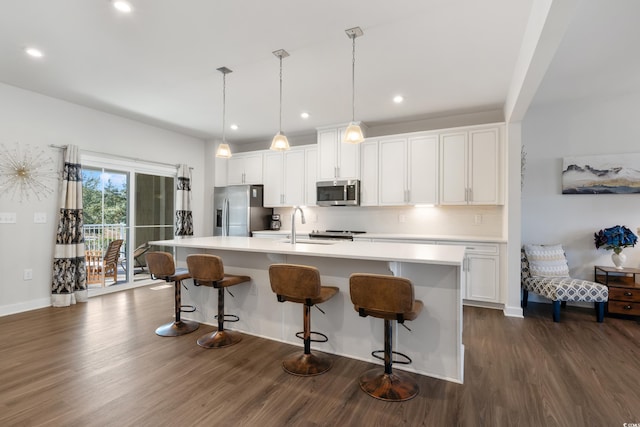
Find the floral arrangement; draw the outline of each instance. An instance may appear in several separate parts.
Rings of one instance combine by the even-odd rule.
[[[594,239],[596,248],[603,247],[608,250],[612,250],[619,255],[624,247],[633,247],[637,243],[638,237],[629,229],[625,226],[616,225],[616,226],[600,230],[598,233],[594,233]]]

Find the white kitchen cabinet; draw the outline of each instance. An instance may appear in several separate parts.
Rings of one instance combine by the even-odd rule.
[[[317,202],[317,193],[316,189],[317,175],[317,146],[307,147],[305,149],[305,204],[307,206],[316,206]]]
[[[429,135],[413,135],[405,137],[400,136],[381,139],[379,143],[379,205],[436,204],[438,201],[438,148],[439,144],[437,134]]]
[[[293,148],[284,152],[272,152],[264,154],[264,207],[277,207],[305,205],[305,150]]]
[[[216,157],[214,161],[214,168],[215,166],[214,175],[214,186],[219,187],[227,186],[228,182],[227,179],[228,179],[227,175],[228,161],[230,159],[224,158],[220,158]]]
[[[496,303],[501,303],[500,298],[499,259],[499,244],[462,242],[439,242],[439,244],[458,245],[464,245],[466,249],[466,255],[463,263],[462,294],[464,299],[470,301]]]
[[[377,140],[372,141],[366,141],[361,144],[361,163],[360,170],[361,174],[360,197],[360,202],[361,206],[378,206],[378,183],[379,179],[378,166],[378,147],[379,145]]]
[[[360,174],[359,168],[360,164],[360,144],[353,144],[343,143],[342,140],[346,127],[338,128],[326,128],[318,129],[317,137],[318,159],[318,180],[351,179],[360,179]]]
[[[234,154],[228,161],[227,166],[227,185],[250,184],[263,184],[263,152],[249,152],[247,153]]]
[[[495,205],[503,203],[500,179],[501,174],[500,129],[496,127],[470,130],[463,130],[440,134],[440,205]]]

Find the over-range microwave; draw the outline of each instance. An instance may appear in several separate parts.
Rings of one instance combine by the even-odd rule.
[[[358,206],[360,203],[360,180],[334,180],[332,181],[319,181],[316,186],[317,190],[316,194],[317,206]]]

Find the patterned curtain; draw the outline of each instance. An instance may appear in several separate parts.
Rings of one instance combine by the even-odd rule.
[[[58,228],[56,235],[53,265],[52,290],[52,306],[57,307],[68,306],[77,302],[86,302],[88,295],[86,282],[85,251],[83,228],[82,181],[82,172],[77,145],[67,145],[65,152],[61,186],[60,190]]]
[[[193,220],[191,206],[191,199],[192,195],[191,188],[191,169],[185,164],[179,166],[177,180],[176,210],[175,229],[175,236],[193,236]]]

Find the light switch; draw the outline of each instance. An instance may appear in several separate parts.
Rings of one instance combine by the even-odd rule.
[[[45,212],[35,212],[34,215],[34,223],[46,223],[47,221],[47,216]]]
[[[8,224],[9,223],[16,223],[16,213],[14,212],[0,212],[0,223]]]

